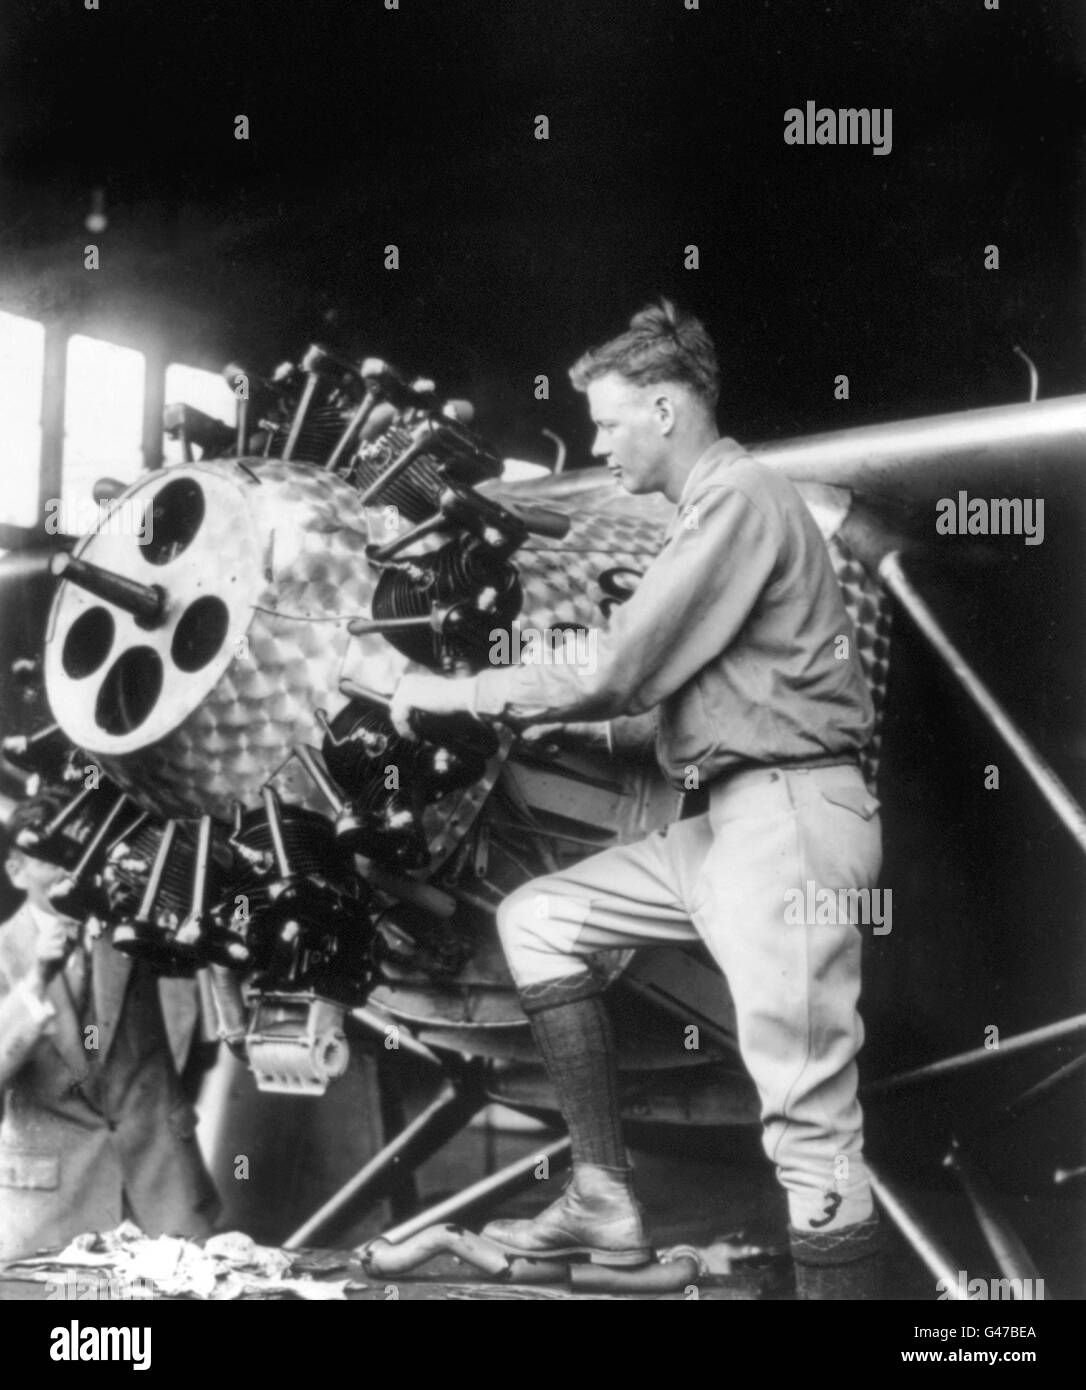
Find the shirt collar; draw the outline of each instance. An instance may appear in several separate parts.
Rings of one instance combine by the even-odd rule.
[[[721,437],[706,449],[698,458],[686,479],[677,505],[680,510],[690,497],[701,485],[707,474],[720,465],[729,464],[746,453],[745,449],[731,437]]]
[[[58,920],[64,923],[75,921],[62,914],[52,913],[43,910],[27,899],[25,903],[25,907],[36,929],[40,930]],[[76,927],[81,924],[75,922]]]
[[[25,905],[27,911],[35,928],[39,931],[45,926],[55,919],[55,915],[47,913],[38,907],[27,898]]]

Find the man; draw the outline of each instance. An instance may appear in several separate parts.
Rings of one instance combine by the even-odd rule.
[[[564,1196],[533,1221],[494,1222],[484,1232],[518,1254],[584,1255],[602,1264],[635,1264],[649,1257],[621,1136],[611,1035],[591,957],[602,950],[703,938],[730,983],[743,1058],[760,1094],[766,1151],[786,1192],[799,1295],[804,1298],[877,1297],[878,1223],[864,1166],[855,1058],[864,1036],[857,1013],[861,940],[856,925],[796,922],[794,890],[871,888],[882,864],[878,804],[866,788],[856,760],[872,732],[873,712],[842,597],[821,535],[797,491],[785,477],[753,460],[715,428],[718,370],[713,344],[701,324],[664,302],[635,315],[627,332],[581,359],[570,372],[575,387],[585,392],[597,432],[593,452],[630,493],[662,492],[677,507],[662,550],[600,638],[594,669],[555,663],[484,671],[470,680],[408,674],[393,696],[392,721],[407,735],[410,710],[469,711],[518,726],[540,722],[599,721],[657,710],[657,760],[672,786],[708,788],[708,809],[632,846],[616,847],[526,885],[503,903],[498,923],[514,979],[557,1091],[573,1144],[573,1175]]]
[[[195,1114],[183,1095],[175,1061],[185,1057],[196,1020],[195,997],[182,981],[158,982],[147,967],[115,952],[105,936],[91,943],[78,922],[56,915],[47,893],[66,871],[13,847],[19,828],[41,820],[43,806],[35,801],[17,806],[8,826],[11,844],[4,862],[10,879],[27,897],[22,907],[0,929],[0,1086],[3,1092],[3,1118],[0,1127],[0,1262],[26,1256],[40,1249],[62,1246],[81,1231],[110,1229],[129,1218],[146,1233],[197,1236],[208,1233],[218,1205],[215,1193],[195,1141]]]

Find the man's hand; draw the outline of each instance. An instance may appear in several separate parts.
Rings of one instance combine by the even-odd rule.
[[[609,721],[591,722],[549,723],[530,726],[520,731],[521,740],[528,748],[551,756],[564,750],[606,752],[608,756],[630,766],[655,766],[655,713],[650,711],[638,716],[619,716]]]
[[[35,963],[30,976],[30,982],[36,993],[42,996],[48,984],[61,970],[64,962],[76,943],[79,929],[78,923],[69,919],[51,916],[38,926],[35,947]]]
[[[427,674],[409,674],[402,678],[392,697],[389,716],[398,734],[403,738],[415,740],[419,737],[409,722],[412,713],[416,710],[437,715],[445,715],[473,711],[474,681],[469,678],[448,678]]]
[[[537,724],[524,728],[519,735],[523,743],[540,751],[552,751],[559,752],[565,749],[578,750],[590,749],[609,752],[608,724],[604,721],[591,723],[583,722]]]

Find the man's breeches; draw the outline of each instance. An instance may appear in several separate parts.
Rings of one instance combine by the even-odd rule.
[[[509,965],[519,988],[583,972],[588,957],[607,950],[703,938],[728,981],[736,1010],[740,1050],[760,1095],[766,1150],[788,1195],[791,1223],[801,1229],[830,1231],[868,1217],[873,1206],[862,1156],[862,1124],[855,1058],[864,1037],[859,1013],[861,935],[858,920],[881,868],[881,832],[876,803],[853,766],[800,770],[770,769],[743,772],[711,788],[708,814],[676,823],[638,843],[606,850],[567,870],[531,881],[505,900],[498,921]]]

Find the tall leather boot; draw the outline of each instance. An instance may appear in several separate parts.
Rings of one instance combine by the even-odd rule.
[[[877,1301],[885,1299],[883,1237],[877,1212],[865,1220],[830,1232],[808,1232],[789,1227],[789,1235],[795,1270],[797,1299],[804,1301]]]
[[[645,1241],[640,1209],[632,1194],[629,1171],[581,1162],[575,1165],[570,1180],[561,1196],[534,1219],[497,1220],[486,1225],[481,1234],[510,1253],[524,1257],[570,1258],[587,1257],[590,1262],[605,1266],[626,1267],[648,1264],[653,1254]]]
[[[631,1174],[622,1137],[613,1041],[609,1019],[601,999],[602,985],[591,972],[583,971],[525,987],[520,995],[571,1137],[573,1172],[564,1194],[533,1220],[502,1220],[489,1223],[481,1233],[511,1253],[524,1256],[583,1257],[603,1265],[630,1266],[648,1263],[652,1252],[645,1240],[640,1209],[631,1191]]]

